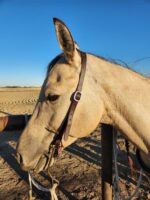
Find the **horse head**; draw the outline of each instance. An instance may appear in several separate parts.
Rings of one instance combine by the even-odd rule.
[[[57,19],[54,19],[56,33],[61,50],[62,49],[63,53],[59,55],[49,64],[47,74],[41,89],[39,97],[33,113],[19,140],[17,148],[17,152],[18,160],[21,165],[22,169],[27,170],[34,170],[38,172],[44,169],[46,165],[48,157],[47,156],[50,152],[50,146],[54,141],[59,129],[64,121],[69,108],[71,103],[72,96],[77,87],[81,71],[82,57],[78,47],[74,41],[72,36],[69,30],[65,24],[61,21]],[[99,99],[97,102],[98,96],[96,97],[97,93],[94,93],[94,88],[93,79],[91,78],[91,74],[88,69],[88,58],[87,61],[87,69],[86,71],[83,85],[81,98],[73,115],[72,123],[69,132],[68,141],[64,140],[64,135],[61,142],[63,147],[64,148],[69,145],[73,142],[78,138],[83,137],[91,133],[97,126],[101,118],[103,109],[103,103]]]

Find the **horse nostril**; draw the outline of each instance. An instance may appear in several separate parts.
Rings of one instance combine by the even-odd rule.
[[[20,165],[23,161],[22,156],[18,153],[17,152],[16,157],[18,162]]]

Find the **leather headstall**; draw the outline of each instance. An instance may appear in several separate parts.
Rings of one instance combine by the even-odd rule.
[[[62,150],[62,138],[66,141],[68,138],[72,124],[73,117],[77,106],[80,99],[81,99],[82,91],[83,84],[86,70],[86,53],[79,51],[78,52],[81,57],[81,68],[80,72],[79,79],[76,89],[71,96],[71,103],[65,117],[60,126],[52,142],[49,147],[49,151],[45,154],[48,158],[48,163],[47,161],[46,166],[49,166],[50,161],[55,154],[58,155],[60,155]],[[63,54],[61,54],[58,56],[52,61],[51,66],[55,65],[59,60],[59,59],[63,57]]]

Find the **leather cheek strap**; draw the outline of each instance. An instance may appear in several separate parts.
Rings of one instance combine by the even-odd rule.
[[[57,140],[61,141],[63,136],[64,136],[64,138],[65,142],[68,138],[72,124],[73,116],[79,101],[81,99],[82,91],[83,84],[86,70],[86,53],[82,52],[79,52],[81,57],[81,69],[79,77],[79,81],[76,89],[74,93],[72,94],[71,99],[71,103],[68,110],[66,115],[63,121],[58,130],[58,132],[55,139],[54,138],[54,144]]]

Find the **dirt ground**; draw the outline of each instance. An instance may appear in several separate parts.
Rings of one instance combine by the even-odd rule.
[[[80,139],[65,150],[64,151],[62,157],[57,159],[55,164],[51,170],[53,176],[59,180],[59,186],[57,190],[58,198],[61,200],[101,200],[101,141],[100,126],[97,130],[88,137]],[[6,132],[0,133],[0,200],[26,200],[28,195],[28,182],[27,173],[21,170],[15,158],[15,149],[17,141],[22,131],[12,131],[10,132]],[[32,114],[39,92],[39,88],[0,88],[0,116],[4,116],[8,114]],[[123,195],[127,196],[131,194],[135,188],[135,187],[139,173],[139,167],[134,154],[134,148],[132,148],[132,153],[131,155],[134,161],[134,174],[131,178],[126,155],[124,141],[120,136],[118,142],[120,149],[118,157],[118,161],[120,181],[119,183],[121,192],[120,191],[121,197],[118,199],[123,199]],[[143,174],[143,179],[138,196],[131,199],[144,200],[150,199],[150,189],[147,175]],[[36,200],[46,200],[50,199],[49,194],[40,192],[34,189],[34,196]],[[42,173],[34,176],[44,185],[48,185],[48,177],[46,173]]]

